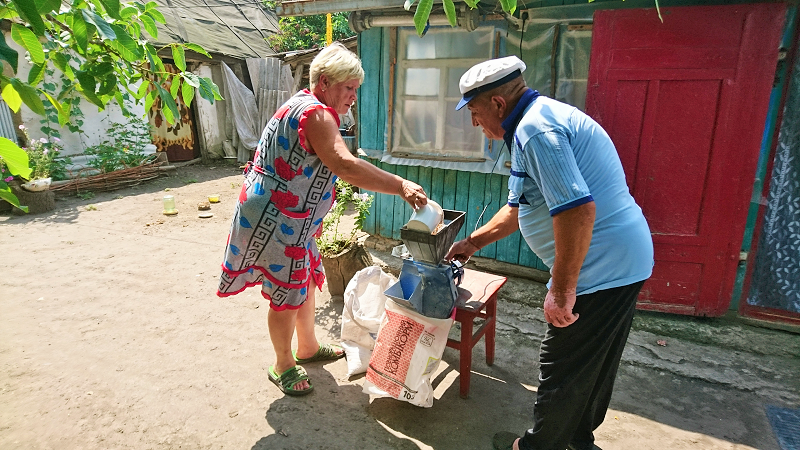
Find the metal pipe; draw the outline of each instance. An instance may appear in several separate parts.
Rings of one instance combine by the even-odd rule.
[[[413,14],[403,14],[383,15],[360,11],[352,11],[349,16],[349,25],[354,32],[358,33],[374,27],[414,26],[414,18]],[[472,31],[476,28],[479,21],[478,11],[461,9],[457,14],[458,25],[468,31]],[[429,16],[429,22],[431,26],[435,26],[450,25],[449,21],[443,13]]]

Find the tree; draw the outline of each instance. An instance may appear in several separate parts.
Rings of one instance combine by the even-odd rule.
[[[433,5],[433,0],[420,0],[417,4],[414,17],[415,28],[419,36],[423,36]],[[453,0],[442,0],[444,10],[450,24],[453,28],[457,26],[457,18],[455,6]],[[517,0],[499,0],[501,7],[506,13],[512,14],[516,11]],[[481,0],[463,0],[471,8],[475,8]],[[404,9],[409,10],[417,0],[405,0]],[[658,0],[654,0],[657,11],[662,22],[663,22],[660,11]],[[596,0],[587,0],[589,4]]]
[[[279,18],[279,32],[269,37],[268,42],[276,52],[281,52],[319,48],[326,45],[326,32],[327,24],[326,15],[313,15],[311,16],[283,17]],[[354,35],[348,24],[348,17],[346,13],[332,13],[332,40],[340,40]],[[266,1],[265,6],[274,10],[276,1]]]
[[[11,0],[0,5],[0,19],[11,21],[11,38],[27,51],[24,57],[33,65],[26,80],[16,78],[20,55],[6,43],[4,34],[0,34],[0,64],[5,61],[11,68],[14,76],[0,75],[0,88],[3,98],[13,111],[17,112],[23,103],[35,113],[45,116],[45,101],[57,110],[60,127],[68,123],[73,98],[79,95],[102,110],[113,100],[125,111],[123,96],[126,92],[138,102],[144,98],[145,110],[149,110],[156,98],[160,98],[165,119],[172,124],[180,117],[175,99],[181,95],[186,105],[190,105],[196,90],[201,97],[211,102],[222,98],[216,85],[208,78],[202,78],[186,70],[185,49],[211,57],[201,46],[194,44],[173,44],[157,49],[147,41],[147,35],[157,38],[156,22],[165,23],[165,17],[157,10],[155,1],[123,3],[118,0],[71,0],[68,5],[59,0]],[[28,179],[30,175],[27,153],[8,139],[0,138],[0,157],[13,175]],[[65,82],[60,92],[53,96],[40,87],[46,71],[55,68],[64,75]],[[174,64],[180,72],[174,75],[166,71],[158,52],[170,48]],[[19,203],[4,180],[0,180],[0,198],[20,207]],[[167,81],[171,81],[170,90],[165,89]]]

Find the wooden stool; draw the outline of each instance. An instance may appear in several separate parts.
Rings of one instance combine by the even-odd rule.
[[[494,357],[496,321],[497,293],[506,281],[506,277],[485,273],[465,268],[462,282],[458,289],[459,294],[456,303],[456,312],[455,321],[460,322],[461,332],[460,340],[448,339],[447,346],[459,350],[460,394],[461,398],[467,398],[469,393],[472,358],[472,349],[479,340],[485,335],[485,342],[486,364],[492,366]],[[485,322],[473,333],[473,323],[475,318],[482,318]]]

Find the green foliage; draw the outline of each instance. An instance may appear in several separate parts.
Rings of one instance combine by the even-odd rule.
[[[25,49],[27,59],[33,65],[26,81],[16,77],[20,58],[17,51],[8,46],[4,35],[0,34],[0,62],[7,62],[13,71],[0,74],[0,93],[11,109],[16,113],[23,103],[36,113],[63,126],[70,122],[71,113],[78,95],[103,110],[110,101],[116,101],[124,109],[122,93],[130,94],[137,102],[147,95],[150,106],[156,97],[160,97],[168,124],[180,119],[173,108],[177,96],[181,95],[189,107],[195,93],[192,88],[168,90],[163,87],[168,84],[187,84],[198,90],[200,96],[212,103],[222,98],[216,85],[209,78],[201,78],[185,70],[185,58],[181,58],[184,48],[209,56],[203,48],[195,44],[169,44],[170,49],[180,71],[175,75],[166,71],[156,48],[147,42],[148,35],[157,38],[155,22],[166,23],[164,16],[157,10],[155,1],[122,3],[118,0],[75,0],[63,3],[59,0],[13,0],[0,2],[0,18],[12,20],[11,39]],[[0,141],[0,156],[13,176],[27,177],[27,160],[24,168],[18,165],[21,150],[13,141]],[[61,72],[65,81],[57,94],[43,85],[44,75],[53,68]],[[4,181],[0,186],[0,197],[18,207],[18,200]],[[141,87],[134,92],[137,83]]]
[[[327,22],[326,15],[316,15],[312,16],[284,17],[279,18],[279,32],[268,37],[268,42],[276,52],[281,52],[319,48],[325,46]],[[346,13],[333,13],[332,18],[332,40],[340,40],[354,35],[348,24],[348,18]],[[276,2],[266,0],[265,5],[269,8],[274,9]]]
[[[47,178],[52,176],[54,169],[63,171],[64,165],[63,160],[56,162],[62,148],[59,138],[54,138],[50,139],[46,138],[34,139],[30,138],[26,127],[20,125],[20,129],[24,132],[27,144],[23,149],[27,154],[31,172],[29,176],[23,177],[31,180]]]
[[[374,197],[367,194],[356,193],[353,186],[341,179],[337,179],[335,184],[336,200],[332,208],[323,220],[322,234],[316,241],[320,253],[325,256],[333,256],[340,253],[355,241],[357,233],[362,230]],[[353,228],[349,230],[338,231],[341,220],[349,205],[353,205],[357,214]]]
[[[418,0],[406,0],[403,7],[408,11],[416,2],[417,6],[415,10],[414,19],[415,28],[419,37],[424,34],[433,5],[433,0]],[[453,0],[442,0],[442,4],[448,21],[452,27],[457,27],[457,12]],[[500,5],[505,12],[512,14],[516,11],[517,0],[500,0]],[[465,3],[471,8],[476,8],[480,0],[465,0]]]
[[[126,168],[138,166],[148,161],[149,156],[144,154],[143,150],[146,145],[151,143],[149,124],[143,120],[136,118],[124,124],[112,122],[107,132],[109,137],[101,143],[85,149],[84,154],[95,156],[87,164],[103,173],[107,173]]]
[[[416,2],[417,4],[414,17],[414,23],[418,36],[423,36],[433,5],[433,0],[421,0],[417,3],[417,0],[406,0],[403,7],[408,11]],[[456,27],[457,23],[456,10],[453,0],[442,0],[443,7],[446,15],[451,26]],[[516,10],[517,6],[517,0],[499,0],[502,10],[509,14],[513,14]],[[480,0],[465,0],[465,3],[471,8],[476,8]],[[655,7],[662,22],[663,22],[658,1],[654,0]],[[587,0],[588,4],[596,0]]]

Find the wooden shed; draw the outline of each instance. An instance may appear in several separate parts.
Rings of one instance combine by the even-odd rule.
[[[366,73],[358,104],[358,144],[366,158],[383,169],[419,182],[444,208],[466,211],[466,223],[459,238],[486,222],[506,201],[508,151],[498,141],[487,140],[471,123],[467,112],[454,112],[460,75],[475,62],[515,54],[526,62],[525,80],[532,89],[585,110],[606,128],[618,148],[630,189],[650,223],[656,252],[655,272],[641,293],[638,308],[691,315],[720,316],[737,307],[743,315],[800,324],[800,238],[796,206],[787,210],[777,204],[782,201],[799,204],[798,166],[787,163],[798,151],[796,118],[791,124],[785,119],[800,106],[798,71],[791,70],[797,63],[797,5],[793,2],[738,2],[660,1],[660,10],[648,1],[605,2],[549,1],[530,2],[510,16],[492,1],[482,0],[476,10],[458,2],[458,28],[448,26],[440,5],[435,5],[426,34],[419,38],[412,27],[412,15],[388,0],[352,1],[281,2],[277,14],[311,14],[349,10],[351,26],[358,32],[358,48]],[[367,228],[370,233],[396,239],[410,212],[398,197],[377,195]],[[481,250],[478,256],[539,270],[548,270],[517,233]],[[767,243],[783,222],[796,231],[782,233],[778,243]],[[787,182],[790,187],[773,195],[770,181]]]

